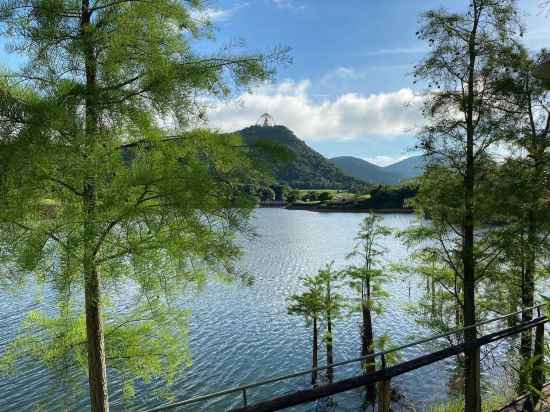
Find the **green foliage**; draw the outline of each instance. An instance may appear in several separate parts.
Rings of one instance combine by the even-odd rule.
[[[312,191],[307,192],[302,198],[303,201],[306,202],[314,202],[319,201],[319,196],[316,192]]]
[[[328,320],[326,318],[336,319],[342,317],[342,311],[345,306],[345,299],[343,295],[338,292],[341,288],[341,274],[333,268],[333,263],[329,263],[321,271],[320,269],[316,277],[316,281],[320,286],[321,295],[323,300],[323,305],[325,320]]]
[[[370,192],[370,197],[364,203],[365,208],[379,209],[399,209],[409,207],[408,202],[411,199],[417,194],[418,186],[416,183],[404,183],[404,184],[389,186],[380,186],[371,191]]]
[[[324,311],[323,287],[318,276],[302,278],[303,287],[304,285],[306,291],[301,294],[293,295],[288,298],[288,313],[292,315],[305,317],[304,318],[309,326],[313,319],[320,319]]]
[[[105,337],[109,366],[120,374],[123,384],[122,390],[124,398],[134,397],[134,382],[138,380],[148,383],[154,378],[162,378],[168,385],[172,383],[177,372],[191,365],[191,354],[188,348],[188,325],[189,311],[168,306],[159,299],[140,303],[126,313],[115,313],[114,307],[105,314],[106,323]],[[87,364],[86,324],[84,316],[74,302],[61,302],[57,316],[48,315],[39,311],[32,311],[21,325],[22,335],[11,342],[0,359],[0,372],[4,374],[16,374],[17,362],[20,358],[30,358],[52,370],[62,379],[59,384],[70,385],[70,390],[78,392],[83,390],[79,379],[86,374]]]
[[[391,235],[391,230],[387,227],[381,224],[382,216],[374,214],[369,214],[362,222],[360,229],[356,238],[356,244],[353,251],[348,256],[348,258],[358,258],[361,262],[357,265],[347,267],[343,273],[344,278],[348,281],[348,285],[357,294],[356,304],[351,307],[355,311],[362,312],[364,306],[377,313],[381,313],[382,307],[381,302],[387,295],[383,288],[383,284],[390,279],[389,277],[380,266],[380,262],[379,258],[384,254],[385,250],[380,243],[381,238]]]
[[[339,273],[333,269],[332,264],[328,264],[314,276],[307,277],[302,280],[305,290],[302,294],[292,295],[288,300],[288,314],[304,317],[308,325],[315,318],[324,322],[326,331],[326,322],[340,318],[346,305],[345,298],[338,291],[341,287],[341,277]]]
[[[499,272],[500,248],[493,242],[497,233],[487,223],[494,223],[495,199],[489,196],[496,168],[491,153],[503,139],[508,113],[501,109],[497,83],[504,68],[505,57],[508,50],[515,48],[515,33],[520,30],[514,1],[510,0],[496,2],[481,0],[468,2],[468,8],[461,12],[453,12],[442,8],[425,12],[417,37],[429,44],[430,50],[415,68],[415,77],[423,81],[428,87],[424,110],[427,124],[420,135],[419,147],[429,159],[438,158],[420,180],[420,190],[413,203],[422,217],[430,217],[431,223],[423,220],[406,235],[408,244],[418,249],[416,263],[427,278],[427,301],[433,300],[432,308],[424,308],[426,322],[442,330],[449,327],[473,324],[490,309],[489,299],[495,287],[494,274]],[[464,393],[466,410],[477,411],[480,407],[480,366],[478,350],[466,350],[465,354]],[[468,329],[463,337],[467,342],[476,338],[476,329]],[[502,312],[508,312],[509,307],[502,307],[507,301],[494,301]]]
[[[270,78],[274,63],[285,59],[284,49],[269,55],[237,55],[227,48],[211,56],[198,55],[192,44],[198,39],[214,36],[210,22],[193,17],[206,6],[201,0],[176,2],[171,0],[107,2],[0,0],[0,29],[27,63],[20,72],[0,75],[0,236],[1,264],[10,270],[2,280],[22,286],[29,280],[58,293],[59,316],[32,313],[22,328],[22,334],[3,355],[3,363],[9,365],[19,358],[30,358],[49,367],[67,359],[74,365],[87,366],[82,294],[85,289],[92,294],[90,307],[104,308],[107,365],[125,378],[124,394],[131,395],[133,380],[160,377],[170,383],[178,369],[189,364],[186,325],[187,314],[177,307],[177,297],[188,284],[202,284],[208,274],[218,274],[228,280],[239,276],[234,267],[241,251],[234,242],[236,232],[251,233],[248,220],[256,199],[249,189],[259,178],[239,136],[223,136],[203,129],[189,130],[204,117],[203,97],[227,95],[234,88]],[[125,290],[124,312],[108,302]],[[97,277],[104,297],[90,290],[90,279]],[[45,331],[39,338],[36,328]]]
[[[300,194],[298,190],[292,190],[290,191],[289,191],[286,197],[286,201],[289,203],[293,203],[300,199]]]
[[[276,197],[275,192],[272,188],[268,187],[263,187],[259,189],[259,193],[258,194],[261,201],[274,201]]]
[[[459,399],[446,402],[430,408],[428,411],[431,412],[464,412],[464,400]],[[482,412],[492,412],[498,409],[503,407],[509,399],[507,397],[499,395],[495,395],[488,399],[482,401]]]
[[[391,349],[391,338],[385,334],[375,339],[374,345],[375,351],[381,351],[379,352],[385,351]],[[397,351],[396,351],[385,354],[385,367],[389,367],[394,365],[401,361],[402,358],[400,353]],[[382,361],[380,357],[377,357],[376,360],[378,364],[377,369],[382,369],[383,367]]]
[[[393,185],[379,186],[366,194],[359,195],[336,190],[326,191],[327,195],[323,195],[323,200],[330,196],[331,198],[323,201],[327,205],[322,205],[320,208],[326,207],[331,209],[352,210],[368,210],[391,209],[399,210],[406,209],[411,209],[411,203],[418,190],[418,184],[415,182],[410,182],[397,185]],[[319,197],[323,192],[321,189],[316,191],[309,191],[301,197],[305,201],[321,201]]]
[[[274,190],[275,198],[276,201],[285,201],[288,195],[289,190],[288,186],[284,185],[275,185],[271,188]]]

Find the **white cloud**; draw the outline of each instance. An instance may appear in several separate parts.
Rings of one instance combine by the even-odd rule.
[[[332,86],[336,81],[339,85],[343,82],[355,80],[360,80],[366,77],[366,73],[362,72],[359,72],[352,67],[337,67],[337,68],[326,73],[320,78],[319,84],[324,87],[328,87]]]
[[[229,9],[225,9],[207,8],[201,13],[201,17],[212,21],[222,21],[227,19],[232,13],[233,12]]]
[[[428,50],[424,47],[410,47],[406,48],[401,48],[383,49],[367,51],[365,54],[369,56],[395,55],[406,54],[421,54],[426,52]]]
[[[364,158],[364,160],[382,167],[385,167],[391,165],[407,158],[411,156],[390,156],[378,155],[380,156],[376,156]]]
[[[322,76],[318,84],[328,90],[342,89],[342,86],[353,86],[357,84],[356,82],[368,80],[371,81],[373,77],[378,76],[382,73],[386,75],[389,73],[399,73],[400,76],[404,72],[411,71],[413,68],[413,64],[392,64],[388,65],[371,65],[358,69],[342,66],[327,72]]]
[[[348,77],[352,77],[352,78],[357,76],[355,69],[347,67],[339,67],[332,72],[334,76],[339,77],[347,78]]]
[[[336,80],[357,80],[366,77],[366,72],[357,72],[354,68],[348,67],[344,67],[342,66],[328,72],[321,78],[320,83],[324,85],[327,85]]]
[[[196,19],[205,21],[206,20],[214,22],[218,22],[227,20],[229,18],[236,12],[240,9],[249,5],[246,1],[245,3],[239,3],[232,7],[227,9],[208,7],[204,9],[199,11],[193,10],[192,17]]]
[[[249,93],[243,94],[236,99],[215,105],[209,115],[210,126],[226,131],[234,131],[255,123],[261,113],[268,112],[275,118],[275,122],[289,127],[301,138],[313,140],[329,139],[334,140],[349,140],[371,135],[384,136],[389,138],[412,133],[422,125],[421,106],[425,98],[409,89],[402,89],[397,91],[366,96],[354,93],[347,93],[332,99],[326,99],[319,102],[312,99],[310,95],[310,82],[306,80],[298,82],[288,80],[276,85],[264,85]]]
[[[298,4],[298,1],[294,0],[272,0],[273,4],[274,4],[279,8],[284,8],[296,11],[298,10],[302,10],[306,8],[304,4]]]

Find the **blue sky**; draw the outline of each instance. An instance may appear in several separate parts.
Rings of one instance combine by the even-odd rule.
[[[210,115],[211,125],[227,130],[237,129],[251,124],[264,111],[270,112],[278,123],[286,125],[311,146],[326,156],[353,155],[385,165],[411,154],[410,150],[415,144],[414,130],[423,122],[418,110],[422,100],[413,86],[410,73],[414,64],[420,60],[425,51],[425,45],[415,38],[420,14],[430,8],[466,9],[467,0],[345,0],[340,1],[320,0],[257,0],[253,1],[231,0],[211,0],[208,4],[210,14],[217,25],[217,41],[222,45],[244,40],[248,49],[255,51],[266,51],[277,45],[292,47],[293,64],[279,69],[275,81],[218,106]],[[542,0],[519,0],[518,4],[527,28],[526,42],[533,50],[550,46],[550,12],[542,7]]]
[[[419,109],[422,100],[420,92],[413,87],[410,73],[414,64],[419,61],[425,52],[425,45],[416,39],[419,15],[428,9],[444,7],[463,11],[467,6],[468,0],[247,0],[207,0],[205,14],[209,16],[216,26],[216,43],[201,44],[201,49],[215,50],[228,45],[245,44],[245,49],[254,52],[267,52],[277,46],[287,46],[291,48],[292,65],[280,67],[273,82],[253,89],[249,92],[238,92],[228,99],[213,106],[209,113],[209,126],[226,131],[234,131],[254,123],[260,114],[267,111],[272,114],[277,124],[284,124],[310,145],[327,157],[352,155],[385,165],[412,154],[410,150],[415,145],[415,129],[423,124]],[[527,28],[525,43],[534,50],[550,46],[550,8],[541,8],[542,0],[519,0],[518,4]],[[17,60],[0,50],[0,64],[13,66]]]

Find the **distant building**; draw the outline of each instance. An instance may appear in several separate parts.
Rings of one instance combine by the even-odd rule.
[[[267,113],[265,113],[261,115],[256,123],[257,126],[267,127],[271,127],[275,125],[273,117],[269,114]]]

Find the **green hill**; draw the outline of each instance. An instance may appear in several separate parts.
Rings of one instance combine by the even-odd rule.
[[[400,176],[402,180],[405,180],[417,177],[423,174],[426,168],[427,163],[428,163],[426,158],[425,155],[413,156],[388,166],[383,169],[389,172]]]
[[[401,178],[400,174],[393,173],[384,168],[371,163],[362,159],[350,156],[342,156],[330,159],[330,161],[350,176],[351,176],[369,183],[386,184],[395,184],[400,182]]]
[[[236,132],[242,137],[245,144],[250,145],[260,144],[266,141],[280,145],[293,154],[293,160],[286,162],[275,162],[266,158],[267,167],[271,170],[276,181],[281,184],[285,184],[297,189],[343,189],[357,191],[366,189],[367,185],[363,182],[353,177],[347,175],[319,153],[315,151],[294,135],[292,131],[283,126],[252,126]]]

